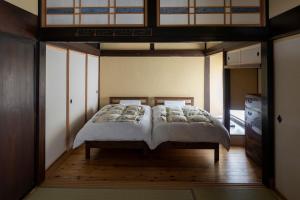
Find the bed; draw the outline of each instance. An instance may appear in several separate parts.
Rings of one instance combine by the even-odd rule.
[[[211,116],[208,112],[202,111],[208,116],[210,121],[206,123],[199,123],[180,121],[171,122],[165,119],[162,119],[162,114],[160,114],[164,112],[164,105],[166,101],[173,102],[183,102],[185,106],[183,108],[194,109],[194,97],[155,97],[154,99],[155,105],[152,109],[153,121],[152,134],[152,138],[151,149],[159,148],[157,149],[168,148],[195,149],[210,149],[214,150],[214,161],[217,162],[219,161],[219,145],[222,144],[228,150],[230,146],[230,137],[228,132],[222,124],[216,119]],[[186,117],[184,120],[188,119]]]
[[[152,125],[151,108],[148,104],[148,97],[110,97],[110,104],[105,106],[93,116],[79,132],[76,136],[73,144],[73,148],[76,148],[85,143],[86,153],[86,159],[90,159],[90,152],[91,148],[121,148],[142,149],[147,150],[150,145],[151,147],[151,131]],[[107,112],[111,112],[110,108],[111,110],[116,108],[112,106],[117,106],[122,101],[137,101],[141,102],[141,105],[137,107],[142,107],[143,113],[140,117],[137,123],[133,122],[117,121],[113,121],[103,120],[103,116],[104,110]]]

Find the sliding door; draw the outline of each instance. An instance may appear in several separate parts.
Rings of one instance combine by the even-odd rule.
[[[67,50],[54,47],[50,46],[47,46],[46,51],[46,116],[45,149],[46,153],[45,157],[46,163],[46,169],[57,159],[65,152],[66,148],[66,135],[67,131],[66,120],[66,106],[67,90],[66,86],[67,76]]]
[[[86,54],[74,51],[69,51],[69,115],[70,131],[70,135],[69,142],[71,142],[72,143],[75,136],[85,123],[85,86],[86,88],[85,83],[86,58]]]
[[[300,35],[290,37],[274,41],[274,50],[275,96],[275,115],[276,119],[275,126],[275,168],[276,188],[288,199],[294,200],[299,199],[299,194],[300,176],[299,172],[300,164],[300,155],[299,151],[300,141],[300,125],[299,121],[300,103],[300,95],[299,91],[300,79],[299,80],[300,70],[299,66],[300,60],[299,54],[300,50]]]
[[[87,58],[88,58],[87,73],[87,119],[89,119],[97,112],[98,108],[98,103],[99,97],[98,93],[99,87],[99,57],[91,55],[88,55]]]

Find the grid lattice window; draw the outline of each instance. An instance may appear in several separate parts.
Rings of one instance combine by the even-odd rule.
[[[44,8],[45,12],[44,23],[45,26],[146,26],[146,14],[145,16],[146,2],[148,0],[44,0]]]
[[[158,0],[158,26],[180,26],[215,25],[238,26],[248,25],[261,26],[264,24],[263,15],[263,0]]]

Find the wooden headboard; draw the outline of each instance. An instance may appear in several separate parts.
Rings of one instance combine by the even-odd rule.
[[[149,98],[147,97],[110,97],[109,101],[111,105],[112,104],[119,104],[121,100],[141,100],[141,104],[144,105],[149,105]]]
[[[172,101],[185,101],[186,105],[192,105],[193,107],[194,103],[194,97],[154,97],[154,103],[155,107],[157,105],[163,105],[165,100],[166,102],[167,100]]]

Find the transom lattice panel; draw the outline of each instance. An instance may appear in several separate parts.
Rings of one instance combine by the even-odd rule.
[[[209,25],[241,26],[246,25],[263,26],[264,24],[263,0],[158,0],[158,26],[186,26]]]
[[[44,26],[146,26],[146,17],[145,12],[147,3],[146,0],[44,0]]]

